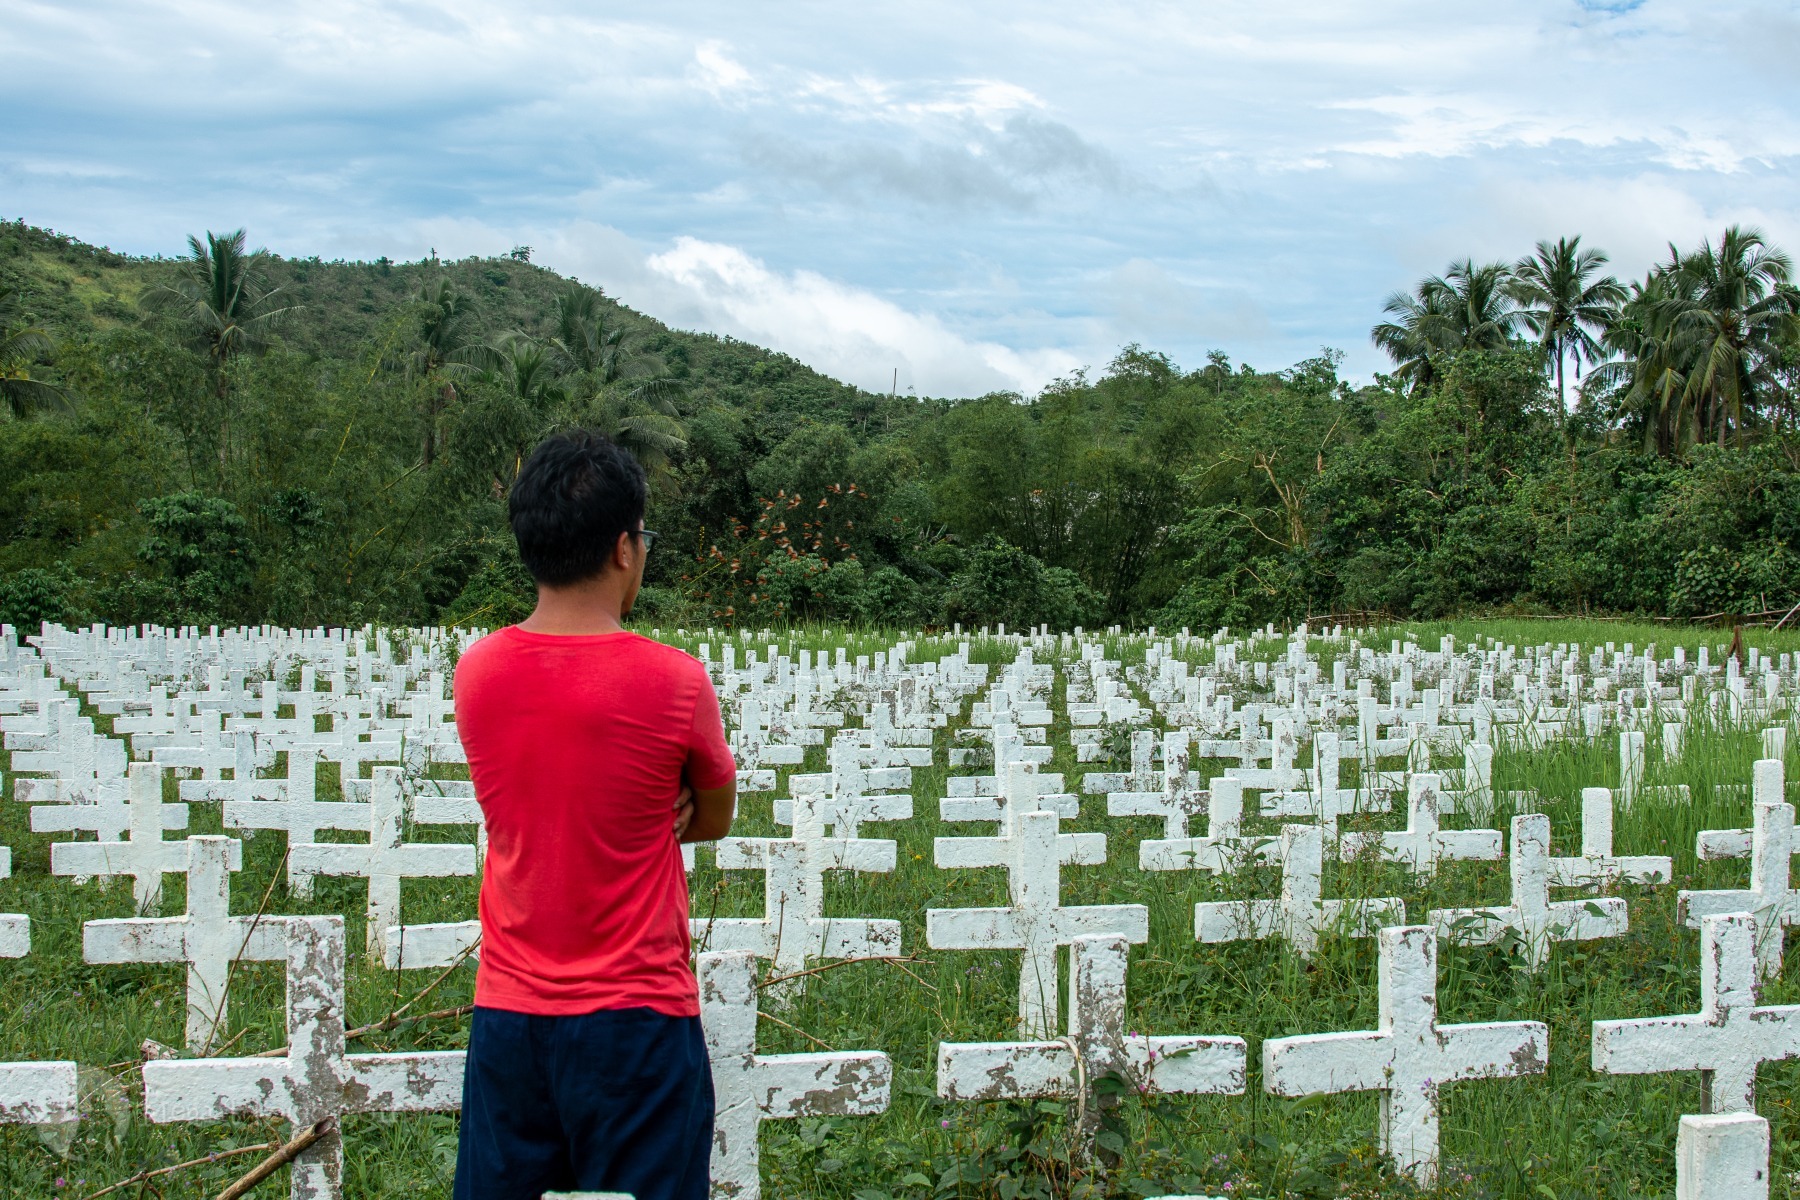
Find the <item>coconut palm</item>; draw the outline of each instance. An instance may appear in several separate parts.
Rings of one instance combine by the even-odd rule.
[[[66,394],[56,385],[33,375],[33,367],[47,357],[53,349],[52,340],[43,329],[27,324],[17,289],[0,283],[0,402],[13,417],[23,417],[36,410],[54,404],[68,405]]]
[[[1606,354],[1601,338],[1627,296],[1624,287],[1610,275],[1595,278],[1609,259],[1602,251],[1580,248],[1580,237],[1537,242],[1535,254],[1519,260],[1512,269],[1511,296],[1519,304],[1518,317],[1536,336],[1553,363],[1560,401],[1566,406],[1565,369],[1571,356],[1578,381],[1583,362],[1600,363]]]
[[[574,283],[557,297],[557,336],[548,343],[583,377],[589,395],[581,415],[584,423],[600,429],[634,453],[652,474],[665,471],[672,456],[686,445],[686,431],[681,420],[680,402],[686,396],[684,385],[661,370],[661,364],[651,356],[632,354],[624,325],[609,325],[600,291]]]
[[[1662,269],[1670,277],[1671,295],[1663,301],[1661,313],[1674,356],[1682,365],[1686,378],[1681,400],[1694,426],[1695,440],[1710,439],[1724,446],[1729,432],[1742,442],[1747,413],[1763,395],[1779,387],[1774,375],[1784,344],[1794,338],[1800,308],[1800,294],[1792,284],[1792,264],[1787,255],[1770,247],[1758,229],[1733,226],[1723,233],[1717,245],[1705,241],[1697,251],[1684,255],[1671,248],[1671,261]]]
[[[181,261],[181,272],[173,282],[152,287],[140,301],[147,310],[168,314],[188,324],[215,368],[222,392],[225,366],[238,354],[262,348],[280,320],[300,306],[274,304],[282,288],[266,289],[267,250],[245,251],[245,231],[240,229],[225,236],[207,232],[205,243],[190,235],[188,257]]]
[[[420,343],[411,356],[408,366],[414,377],[426,381],[427,391],[422,461],[428,468],[435,461],[439,423],[443,413],[457,398],[451,374],[457,368],[468,368],[465,351],[470,346],[474,315],[473,301],[442,278],[422,286],[417,297],[420,308]]]
[[[1504,263],[1476,265],[1471,259],[1452,263],[1444,275],[1427,277],[1411,293],[1397,292],[1389,297],[1382,310],[1393,319],[1373,327],[1370,339],[1397,362],[1397,376],[1415,386],[1428,386],[1434,379],[1432,355],[1469,350],[1499,349],[1509,344],[1520,316],[1510,292],[1511,274]]]
[[[1667,455],[1681,442],[1681,413],[1686,377],[1676,360],[1668,328],[1668,302],[1672,293],[1672,280],[1660,271],[1651,271],[1642,282],[1634,283],[1602,336],[1604,352],[1617,357],[1597,367],[1591,379],[1613,389],[1617,410],[1629,423],[1640,428],[1644,449]]]

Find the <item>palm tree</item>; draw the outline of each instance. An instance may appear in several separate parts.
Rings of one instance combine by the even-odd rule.
[[[582,373],[591,392],[581,419],[632,451],[653,475],[666,470],[672,456],[687,444],[679,403],[687,395],[683,384],[661,370],[661,363],[651,357],[632,354],[623,325],[608,326],[600,291],[575,283],[557,298],[557,336],[548,343],[577,371]]]
[[[442,414],[457,397],[450,373],[452,368],[468,366],[465,353],[470,343],[474,312],[473,300],[460,292],[447,280],[439,278],[434,285],[422,285],[419,293],[421,342],[409,360],[409,372],[428,384],[422,462],[429,468],[436,458],[438,427]]]
[[[1673,352],[1686,371],[1682,400],[1695,426],[1697,440],[1711,436],[1722,447],[1730,430],[1741,443],[1745,429],[1746,410],[1753,407],[1761,393],[1779,386],[1774,376],[1784,346],[1800,327],[1800,294],[1792,284],[1792,264],[1787,255],[1768,246],[1760,230],[1734,226],[1723,232],[1717,246],[1704,241],[1698,251],[1683,256],[1671,246],[1671,260],[1664,268],[1673,286],[1661,309]]]
[[[489,343],[468,347],[462,354],[487,382],[500,384],[517,401],[537,412],[544,413],[565,398],[558,373],[556,353],[552,347],[523,333],[516,332],[503,335]]]
[[[263,348],[280,320],[300,307],[274,305],[281,288],[267,289],[264,268],[267,250],[245,251],[245,231],[240,229],[224,236],[207,231],[205,243],[190,235],[188,254],[175,281],[150,288],[139,302],[148,311],[166,313],[188,325],[196,342],[206,353],[213,370],[215,394],[220,403],[219,432],[219,462],[222,475],[228,459],[230,423],[228,405],[228,364],[240,354]]]
[[[1476,265],[1469,259],[1452,263],[1443,276],[1433,276],[1421,281],[1412,294],[1396,292],[1387,299],[1382,310],[1393,319],[1373,327],[1370,339],[1396,361],[1397,376],[1415,386],[1427,386],[1435,380],[1432,355],[1467,350],[1492,350],[1508,346],[1520,316],[1510,293],[1510,270],[1502,263]]]
[[[1521,259],[1512,269],[1511,297],[1519,304],[1519,318],[1539,339],[1541,347],[1553,358],[1559,398],[1566,409],[1565,362],[1572,354],[1577,380],[1584,360],[1590,364],[1600,362],[1606,354],[1600,338],[1626,297],[1625,290],[1613,276],[1595,277],[1609,259],[1602,251],[1580,248],[1580,237],[1537,242],[1535,254]]]
[[[167,312],[190,324],[219,374],[222,390],[224,366],[238,354],[263,348],[279,320],[299,307],[271,305],[281,288],[265,290],[267,250],[245,251],[245,231],[241,229],[225,236],[207,232],[205,244],[190,235],[188,259],[182,260],[182,271],[173,283],[158,285],[144,294],[141,305],[154,312]]]
[[[1596,368],[1593,379],[1616,386],[1618,411],[1641,427],[1644,449],[1670,455],[1681,440],[1681,409],[1687,379],[1676,361],[1672,339],[1668,335],[1668,301],[1672,294],[1672,279],[1659,270],[1652,270],[1641,283],[1634,283],[1603,334],[1604,349],[1619,357]]]
[[[0,284],[0,401],[12,416],[22,418],[34,410],[54,404],[69,405],[65,393],[57,385],[32,376],[32,368],[53,351],[53,341],[43,329],[26,324],[19,293],[13,286]]]

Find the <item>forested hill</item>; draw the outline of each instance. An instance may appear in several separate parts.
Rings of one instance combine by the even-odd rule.
[[[1152,350],[1126,346],[1100,374],[1063,380],[1037,396],[928,401],[865,393],[748,343],[669,329],[597,291],[530,264],[527,254],[439,263],[331,263],[258,254],[241,235],[204,234],[180,260],[133,259],[18,223],[0,226],[0,620],[222,623],[503,622],[523,615],[532,594],[505,533],[504,494],[521,458],[547,431],[577,423],[602,428],[638,452],[653,480],[648,524],[663,535],[651,560],[643,614],[668,622],[1127,623],[1206,628],[1351,612],[1427,616],[1477,610],[1629,612],[1735,619],[1800,602],[1800,443],[1794,438],[1799,304],[1786,258],[1749,231],[1733,230],[1623,285],[1577,239],[1542,244],[1512,265],[1464,262],[1371,310],[1372,336],[1396,370],[1363,388],[1339,380],[1333,351],[1278,372],[1259,372],[1216,353],[1186,369]]]

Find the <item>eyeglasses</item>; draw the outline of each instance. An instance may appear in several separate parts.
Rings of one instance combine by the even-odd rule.
[[[647,555],[653,547],[659,535],[656,531],[645,528],[632,531],[642,540],[644,551]]]

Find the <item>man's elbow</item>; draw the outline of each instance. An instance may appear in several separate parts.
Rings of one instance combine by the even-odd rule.
[[[696,795],[695,810],[682,841],[687,842],[715,841],[728,835],[735,815],[735,783],[709,793],[703,792]]]

